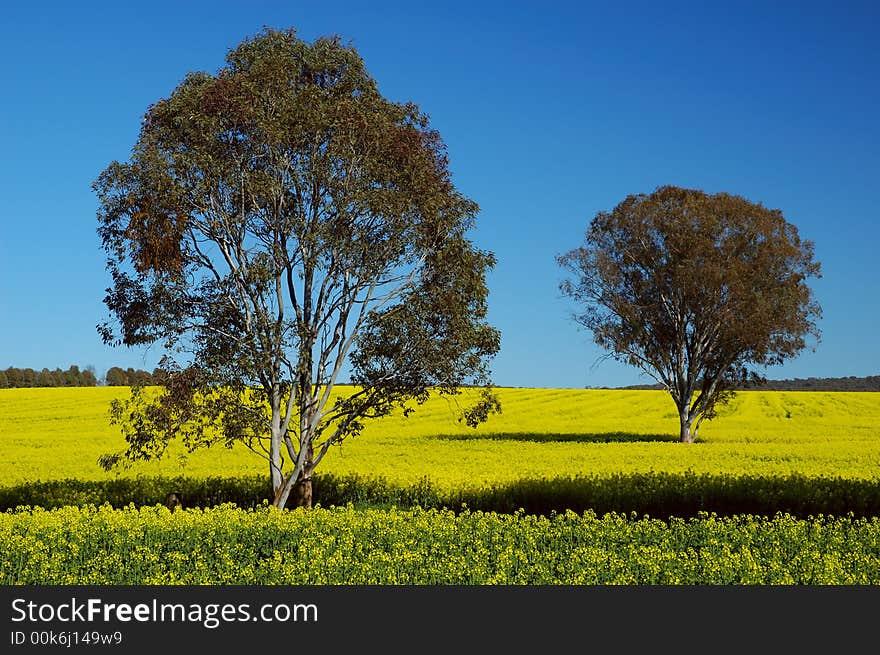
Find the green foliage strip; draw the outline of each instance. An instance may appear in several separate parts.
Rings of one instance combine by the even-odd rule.
[[[796,475],[785,476],[676,473],[653,472],[529,479],[448,490],[425,478],[413,484],[401,484],[379,477],[321,475],[315,477],[315,502],[323,506],[352,504],[358,507],[417,507],[459,511],[466,507],[476,511],[511,513],[521,509],[531,514],[572,511],[633,513],[659,518],[695,516],[700,512],[713,512],[719,515],[750,514],[770,516],[782,512],[803,518],[814,515],[880,516],[880,481]],[[230,502],[244,508],[255,508],[271,496],[266,476],[236,477],[157,477],[101,481],[67,480],[30,483],[0,488],[0,511],[23,506],[39,506],[47,509],[73,505],[150,506],[164,502],[168,493],[175,493],[186,508],[208,507]]]
[[[226,504],[208,510],[169,510],[163,507],[113,509],[109,506],[67,507],[51,511],[26,509],[0,514],[0,582],[7,584],[418,584],[529,584],[880,584],[880,518],[817,517],[805,520],[780,513],[771,519],[743,515],[727,519],[705,514],[689,519],[656,520],[618,514],[567,513],[545,516],[426,510],[357,510],[349,506],[327,509],[280,511],[266,506],[246,511]]]

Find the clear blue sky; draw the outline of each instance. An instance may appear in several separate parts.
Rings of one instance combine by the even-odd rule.
[[[880,4],[869,2],[594,3],[584,2],[311,2],[35,2],[6,4],[0,24],[0,130],[0,368],[94,366],[100,375],[113,365],[153,369],[160,352],[104,347],[94,327],[106,317],[102,299],[109,280],[96,231],[96,199],[89,185],[112,159],[127,159],[146,106],[167,95],[189,70],[218,70],[228,49],[265,27],[295,27],[306,40],[333,32],[354,43],[386,97],[417,102],[447,142],[455,184],[482,207],[474,241],[497,255],[498,263],[490,278],[490,320],[502,331],[502,351],[492,364],[496,384],[554,387],[613,386],[650,382],[636,370],[608,361],[596,364],[602,354],[569,318],[572,307],[559,295],[556,256],[580,244],[589,218],[627,196],[668,184],[735,193],[780,210],[813,242],[825,276],[813,285],[824,311],[819,348],[767,373],[774,377],[880,375],[880,276],[876,275],[880,234],[876,197],[880,187]]]

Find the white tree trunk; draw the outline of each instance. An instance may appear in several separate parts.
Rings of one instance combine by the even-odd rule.
[[[679,410],[680,420],[680,442],[685,443],[694,443],[694,436],[691,431],[691,427],[693,422],[693,416],[690,415],[689,407],[686,402]]]

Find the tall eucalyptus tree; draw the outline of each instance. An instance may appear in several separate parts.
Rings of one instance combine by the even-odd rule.
[[[335,444],[360,432],[366,420],[385,415],[398,406],[408,413],[432,391],[458,395],[466,384],[483,388],[461,418],[474,426],[499,408],[488,378],[488,361],[499,349],[500,334],[487,323],[486,271],[494,265],[493,254],[477,249],[467,236],[478,212],[477,205],[457,191],[450,178],[445,144],[416,105],[384,99],[355,49],[332,37],[305,43],[292,31],[266,30],[231,50],[218,73],[190,73],[167,98],[150,105],[128,162],[112,162],[93,185],[99,199],[99,229],[112,280],[105,299],[111,318],[98,328],[107,344],[159,344],[163,351],[160,391],[138,388],[112,410],[128,442],[127,450],[101,458],[105,466],[161,456],[172,439],[180,437],[189,449],[216,443],[244,443],[267,459],[276,505],[311,505],[311,474]]]

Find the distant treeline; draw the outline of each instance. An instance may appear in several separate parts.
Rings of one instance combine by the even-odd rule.
[[[831,378],[803,378],[775,380],[768,380],[764,383],[759,385],[751,385],[739,388],[738,390],[804,391],[880,391],[880,375],[874,376],[858,377],[854,376]],[[658,383],[651,385],[634,385],[621,388],[625,389],[662,389]]]
[[[4,370],[0,369],[0,389],[5,388],[66,387],[89,387],[101,385],[114,386],[126,386],[136,384],[150,385],[156,382],[155,374],[159,374],[158,370],[153,373],[140,369],[113,367],[100,379],[96,376],[94,367],[89,366],[82,370],[77,365],[73,365],[65,371],[59,368],[52,370],[45,368],[39,371],[29,368],[22,368],[10,367]]]
[[[14,368],[0,369],[0,388],[66,387],[115,386],[146,385],[159,384],[163,374],[158,368],[151,373],[142,369],[111,367],[101,379],[96,376],[94,367],[89,366],[82,370],[77,365],[73,365],[65,371],[58,368],[51,370],[45,368],[39,371],[29,368]],[[808,391],[880,391],[880,375],[861,377],[815,378],[772,380],[760,385],[743,387],[737,390]],[[629,390],[658,390],[663,388],[658,384],[618,387]]]

